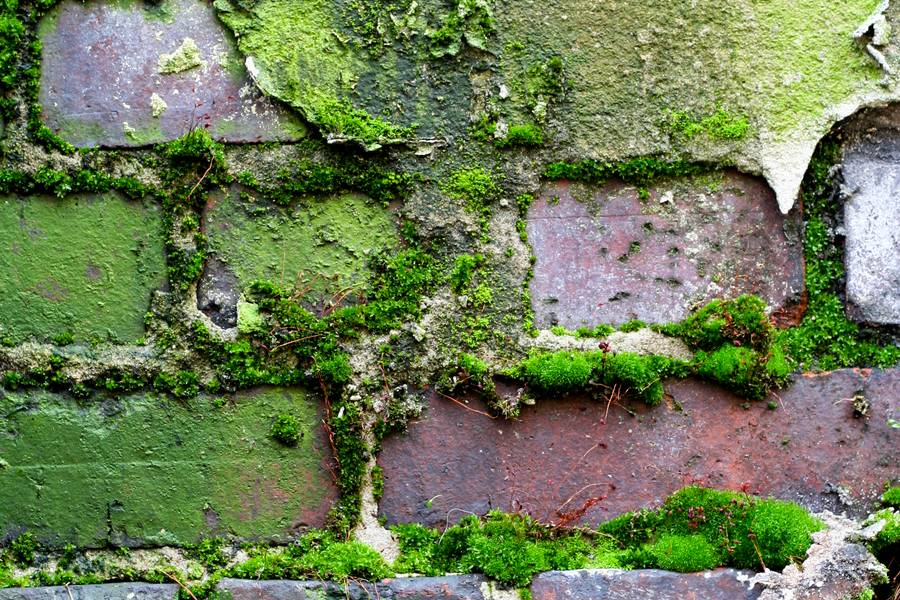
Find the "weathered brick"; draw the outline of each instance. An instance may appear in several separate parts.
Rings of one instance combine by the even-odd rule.
[[[719,569],[711,572],[686,574],[655,570],[620,571],[603,569],[599,570],[561,571],[544,573],[537,576],[531,586],[533,600],[753,600],[759,597],[762,591],[759,587],[752,590],[745,580],[751,575],[730,569]]]
[[[83,547],[146,546],[195,543],[204,536],[230,534],[240,539],[288,541],[309,526],[322,526],[336,493],[330,472],[331,458],[321,425],[322,409],[313,397],[296,388],[259,388],[222,399],[224,404],[209,396],[180,401],[147,393],[97,399],[89,404],[78,404],[74,399],[42,391],[0,392],[0,456],[6,463],[0,471],[0,539],[8,539],[27,529],[44,543],[57,547],[70,543]],[[301,424],[303,437],[295,448],[281,445],[270,437],[271,423],[281,413],[292,413]]]
[[[280,141],[298,140],[305,135],[305,128],[296,115],[272,100],[263,97],[246,73],[243,59],[218,21],[211,4],[194,0],[174,0],[155,10],[145,3],[76,2],[69,0],[62,3],[44,18],[40,28],[43,50],[40,97],[46,125],[76,146],[137,146],[172,140],[197,127],[207,127],[216,138],[233,142]],[[173,53],[188,38],[195,42],[205,64],[179,73],[161,74],[158,68],[160,55]],[[155,118],[150,99],[156,93],[168,107]]]
[[[572,329],[604,323],[618,325],[633,318],[660,324],[683,319],[694,306],[718,297],[734,297],[746,293],[758,294],[774,309],[788,310],[799,301],[804,285],[802,246],[794,235],[799,225],[799,210],[786,217],[780,214],[772,192],[763,180],[728,171],[717,180],[659,184],[649,189],[649,200],[640,200],[636,189],[613,181],[597,189],[565,181],[547,183],[528,213],[527,236],[537,259],[530,287],[536,325],[544,329],[556,324]]]
[[[558,522],[570,519],[591,525],[635,509],[658,505],[666,496],[690,483],[792,499],[814,510],[829,509],[863,515],[882,490],[883,483],[896,475],[900,451],[887,419],[900,417],[900,369],[880,371],[844,370],[826,374],[799,377],[792,387],[770,398],[779,408],[770,411],[764,401],[744,405],[741,399],[712,385],[695,381],[671,381],[665,386],[672,400],[660,407],[634,406],[635,418],[614,403],[604,424],[607,403],[584,397],[545,398],[522,410],[521,419],[511,422],[485,417],[439,397],[433,398],[424,417],[410,425],[407,434],[388,437],[378,461],[384,469],[385,491],[379,508],[390,523],[414,521],[437,525],[456,520],[468,512],[482,514],[491,508],[526,512],[543,521]],[[860,392],[870,403],[867,418],[853,418],[852,398]],[[486,410],[479,400],[469,399],[472,408]],[[854,504],[842,505],[839,495]]]

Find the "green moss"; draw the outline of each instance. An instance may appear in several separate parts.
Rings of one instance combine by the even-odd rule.
[[[650,156],[615,162],[603,162],[592,160],[585,160],[573,162],[557,162],[546,165],[543,176],[552,180],[568,179],[597,185],[601,185],[610,179],[617,178],[634,185],[647,186],[657,180],[664,178],[683,177],[705,173],[715,169],[713,165],[683,161],[668,161]]]
[[[547,392],[564,392],[576,389],[584,389],[590,381],[594,367],[592,356],[585,353],[563,352],[537,354],[525,360],[520,366],[520,375],[528,382],[539,390]]]
[[[703,547],[703,568],[711,567],[710,547],[718,557],[717,565],[759,570],[763,567],[779,571],[793,560],[802,560],[812,541],[811,534],[822,528],[822,524],[802,508],[792,503],[768,499],[764,500],[744,494],[689,486],[669,497],[661,508],[625,514],[601,525],[599,531],[615,538],[628,551],[623,560],[626,565],[643,568],[657,566],[658,541],[670,536],[701,536],[709,544]],[[676,545],[684,549],[688,544],[681,542]]]
[[[889,507],[880,510],[873,514],[866,520],[866,524],[873,524],[884,520],[884,525],[873,540],[868,544],[873,553],[879,556],[887,550],[893,548],[900,548],[900,511]]]
[[[186,548],[186,555],[197,560],[211,571],[225,567],[228,562],[228,557],[224,551],[226,541],[221,538],[205,538],[197,544]]]
[[[703,535],[677,535],[665,534],[647,548],[659,569],[687,573],[713,569],[720,565],[721,559],[717,550]]]
[[[9,545],[9,552],[12,558],[20,568],[30,567],[34,562],[35,558],[35,554],[39,546],[35,536],[30,532],[26,532],[15,538]]]
[[[479,254],[471,255],[467,254],[458,256],[453,269],[449,277],[451,289],[458,294],[463,293],[471,284],[476,271],[484,262],[484,257]]]
[[[535,147],[540,146],[544,143],[543,132],[539,126],[532,124],[511,124],[508,129],[505,137],[494,139],[494,145],[498,148],[503,149],[513,147]]]
[[[740,140],[746,137],[750,130],[750,124],[745,116],[734,115],[719,107],[713,114],[697,119],[685,111],[675,111],[670,113],[668,126],[673,133],[688,140],[700,135],[704,135],[717,140]]]
[[[363,110],[355,108],[347,101],[341,101],[329,98],[323,98],[317,102],[310,120],[321,128],[329,137],[344,138],[358,142],[368,150],[375,150],[386,144],[394,144],[408,140],[413,134],[413,128],[399,127],[379,118],[372,116]]]
[[[881,501],[884,506],[900,509],[900,486],[893,486],[885,491],[881,498]]]
[[[682,371],[684,367],[683,363],[660,356],[642,356],[628,353],[581,352],[561,351],[550,353],[535,353],[508,373],[521,379],[539,391],[547,393],[565,393],[603,386],[607,389],[614,385],[623,386],[622,392],[634,394],[650,405],[656,405],[663,399],[662,379]]]
[[[302,434],[300,424],[295,416],[288,414],[280,414],[275,420],[271,428],[271,434],[274,439],[287,446],[296,446],[300,440]]]
[[[577,533],[557,532],[524,516],[490,512],[483,521],[475,517],[467,517],[441,534],[416,525],[400,525],[393,529],[401,548],[401,555],[394,567],[398,570],[406,570],[427,574],[480,572],[503,584],[521,587],[529,585],[534,574],[552,569],[575,569],[584,566],[595,556],[609,552],[609,548]]]
[[[447,194],[453,198],[464,201],[466,210],[472,213],[479,213],[489,208],[492,203],[498,199],[502,193],[502,188],[496,184],[491,174],[481,167],[473,167],[456,171],[447,179],[442,187]]]
[[[252,173],[244,172],[237,176],[238,181],[244,185],[258,191],[266,198],[277,204],[290,205],[306,196],[315,195],[332,195],[337,192],[350,191],[360,192],[375,201],[384,204],[405,199],[412,188],[414,177],[407,173],[388,170],[380,167],[374,162],[344,157],[337,160],[326,162],[299,161],[279,171],[276,175],[274,185],[262,186]]]

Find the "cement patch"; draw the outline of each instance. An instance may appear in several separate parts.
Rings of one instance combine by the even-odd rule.
[[[86,406],[73,399],[41,391],[0,393],[0,456],[9,465],[0,471],[0,538],[31,530],[41,541],[57,548],[70,542],[81,547],[177,545],[197,542],[203,535],[230,535],[247,540],[287,541],[308,526],[322,526],[336,492],[329,472],[330,456],[321,426],[321,409],[314,400],[298,389],[261,388],[221,399],[205,396],[181,402],[149,394],[109,398]],[[301,423],[303,435],[297,447],[283,446],[270,437],[271,422],[282,413],[293,414]]]

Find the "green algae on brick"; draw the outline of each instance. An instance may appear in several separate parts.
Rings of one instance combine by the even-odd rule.
[[[59,548],[69,542],[78,546],[188,544],[210,535],[233,535],[241,539],[283,541],[291,538],[304,526],[321,526],[334,495],[332,480],[325,467],[328,451],[320,430],[321,409],[300,389],[260,388],[218,401],[211,397],[175,400],[150,394],[126,396],[80,406],[71,398],[40,391],[6,392],[0,396],[0,455],[10,466],[0,471],[0,538],[26,528],[41,541]],[[285,447],[270,437],[271,428],[279,414],[292,414],[298,422],[297,446]]]
[[[363,291],[368,280],[367,262],[374,252],[397,245],[398,235],[391,211],[361,195],[350,193],[314,199],[289,209],[242,203],[233,192],[213,203],[206,215],[206,228],[211,252],[233,269],[243,287],[255,280],[269,280],[288,287],[295,283],[327,298],[352,286],[357,291]]]
[[[235,34],[240,49],[248,58],[247,66],[258,85],[268,94],[281,99],[300,111],[305,118],[322,128],[324,132],[337,138],[358,141],[370,150],[387,143],[397,143],[411,136],[411,130],[393,125],[352,105],[349,98],[355,84],[366,67],[351,47],[343,43],[335,30],[331,8],[322,0],[307,2],[296,0],[261,0],[250,4],[235,0],[215,0],[214,5],[221,19]]]
[[[0,332],[5,340],[19,342],[30,337],[45,341],[65,332],[72,333],[76,341],[107,340],[133,342],[144,334],[143,320],[153,291],[164,284],[165,263],[161,213],[158,207],[150,203],[128,201],[115,194],[96,195],[76,195],[61,199],[42,197],[18,198],[10,197],[0,198]]]

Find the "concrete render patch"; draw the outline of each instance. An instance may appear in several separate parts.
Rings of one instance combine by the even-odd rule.
[[[68,543],[87,548],[118,546],[140,547],[197,543],[202,537],[230,535],[243,540],[287,542],[309,527],[322,527],[336,492],[330,472],[331,458],[321,425],[322,410],[317,401],[298,388],[259,388],[221,398],[202,396],[188,400],[176,400],[148,393],[96,399],[88,404],[45,391],[0,391],[0,455],[6,466],[0,472],[0,540],[30,531],[43,543],[58,548]],[[271,425],[279,414],[293,414],[300,423],[302,436],[297,447],[283,446],[270,437]]]
[[[771,191],[762,180],[730,171],[690,181],[662,183],[650,188],[648,199],[641,200],[636,189],[613,181],[599,188],[562,181],[547,183],[527,214],[527,236],[537,259],[530,288],[536,326],[543,329],[557,324],[569,329],[600,324],[620,325],[633,318],[656,324],[684,319],[692,309],[716,298],[732,298],[749,293],[761,296],[772,309],[789,312],[804,290],[803,250],[797,233],[800,225],[799,209],[786,217],[780,214]]]
[[[849,315],[857,320],[881,324],[900,325],[900,211],[900,111],[896,107],[864,114],[848,133],[855,138],[845,148],[842,164],[846,198],[844,203],[846,287]],[[866,125],[873,125],[872,129],[862,130]]]
[[[468,513],[483,514],[490,510],[523,511],[544,522],[555,522],[585,509],[576,522],[593,525],[641,508],[659,506],[668,495],[691,483],[793,500],[810,509],[864,515],[882,493],[884,482],[896,477],[900,451],[888,419],[900,417],[900,369],[887,370],[845,370],[799,377],[792,386],[770,397],[776,409],[769,409],[766,402],[749,403],[712,385],[690,380],[665,382],[670,401],[653,409],[635,403],[633,417],[615,403],[608,408],[604,400],[575,396],[538,399],[536,406],[524,407],[518,421],[492,419],[435,396],[422,417],[409,425],[408,434],[388,436],[378,458],[386,482],[379,512],[390,523],[418,522],[433,525],[452,523]],[[852,398],[862,394],[870,404],[867,418],[853,418]],[[478,399],[468,398],[469,408],[488,410]]]
[[[112,584],[59,586],[49,587],[0,589],[0,600],[173,600],[176,596],[179,587],[174,584],[121,583],[110,583]]]
[[[230,142],[295,141],[305,136],[305,127],[295,114],[263,96],[251,81],[228,33],[221,27],[208,3],[197,0],[167,0],[156,9],[143,2],[77,2],[66,0],[50,12],[41,22],[40,35],[43,45],[40,97],[44,121],[54,132],[77,146],[125,147],[146,145],[174,139],[197,127],[207,127],[215,138]],[[199,54],[196,61],[183,63],[185,68],[160,69],[160,61],[167,56],[181,57],[178,51],[195,43]]]

